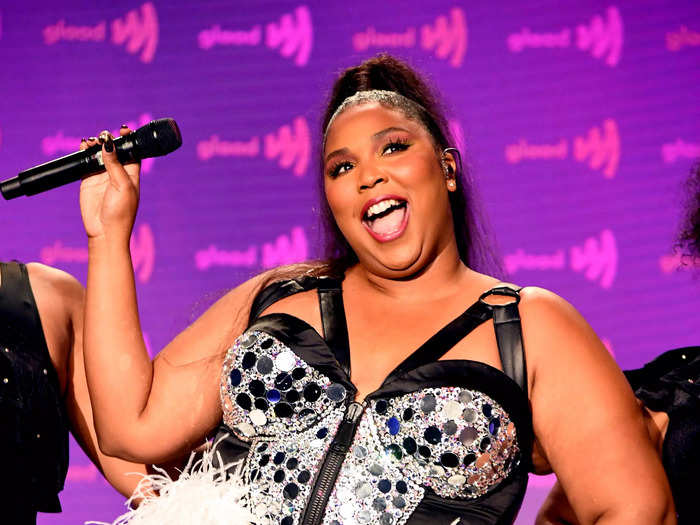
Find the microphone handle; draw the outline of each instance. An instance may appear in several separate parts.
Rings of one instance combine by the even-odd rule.
[[[3,197],[8,200],[21,195],[31,196],[95,174],[104,171],[104,163],[102,159],[102,147],[99,143],[82,151],[76,152],[28,169],[21,172],[15,177],[1,183]],[[123,164],[140,160],[135,154],[134,142],[127,135],[113,140],[118,159]]]

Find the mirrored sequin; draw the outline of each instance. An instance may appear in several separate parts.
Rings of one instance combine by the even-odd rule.
[[[292,370],[296,365],[296,357],[294,353],[288,350],[279,353],[275,359],[274,363],[278,370],[282,372],[288,372]]]
[[[375,498],[372,504],[373,509],[377,511],[383,511],[387,508],[387,503],[385,499],[381,497],[376,497],[378,498]]]
[[[406,506],[406,502],[404,498],[401,496],[395,496],[392,500],[392,505],[398,509],[402,509]]]
[[[442,411],[445,417],[452,419],[457,419],[461,414],[463,410],[462,404],[456,401],[451,400],[444,404]]]
[[[478,436],[478,433],[476,429],[472,427],[465,427],[459,435],[459,440],[466,446],[471,445]]]
[[[241,364],[243,369],[248,370],[252,368],[255,364],[257,359],[255,353],[249,351],[244,354],[242,360]]]
[[[256,336],[251,334],[241,339],[240,344],[243,348],[249,348],[253,346],[257,341],[257,337]]]
[[[459,402],[466,405],[467,404],[471,402],[473,398],[472,393],[467,390],[463,390],[459,392],[458,398]]]
[[[267,356],[262,356],[257,362],[256,367],[259,373],[266,375],[272,372],[273,368],[273,363],[272,359]]]
[[[459,458],[454,454],[449,452],[441,455],[440,458],[441,465],[447,468],[456,468],[459,464]]]
[[[399,420],[395,417],[391,417],[387,422],[387,427],[388,425],[389,433],[392,435],[397,435],[400,429],[400,424]]]
[[[303,394],[306,401],[310,402],[314,402],[319,399],[321,394],[321,390],[319,386],[315,382],[311,382],[305,387]]]
[[[360,459],[364,459],[368,454],[367,450],[364,446],[359,445],[355,447],[354,448],[354,456]]]
[[[258,380],[252,380],[249,385],[249,391],[253,396],[258,397],[264,396],[266,391],[265,385],[262,381]]]
[[[363,499],[369,496],[372,492],[372,488],[370,484],[366,482],[361,482],[356,485],[355,490],[355,494],[358,498]]]
[[[435,396],[431,394],[426,394],[423,398],[421,402],[421,410],[425,413],[429,413],[435,410],[436,404],[436,400]]]
[[[229,377],[229,383],[232,387],[236,387],[240,385],[242,377],[240,370],[236,369],[233,369],[230,374]]]
[[[457,474],[450,476],[447,481],[451,485],[455,487],[460,487],[466,483],[466,477],[462,475],[458,474]]]
[[[357,518],[357,522],[363,525],[371,522],[371,515],[370,511],[362,510],[357,513],[356,518]]]
[[[281,397],[281,393],[277,390],[276,389],[272,389],[267,392],[266,397],[268,401],[272,403],[276,403],[280,401]]]
[[[333,383],[327,387],[326,394],[331,401],[338,402],[342,401],[345,397],[346,393],[346,390],[344,386],[338,383]]]
[[[376,463],[373,463],[369,468],[369,472],[373,475],[375,476],[379,476],[383,474],[384,470],[384,468],[380,465]]]
[[[281,391],[285,391],[290,389],[292,385],[293,381],[292,376],[285,372],[282,372],[276,376],[274,382],[275,387]]]
[[[267,421],[267,417],[265,416],[264,412],[258,409],[255,409],[250,412],[249,416],[252,424],[257,426],[261,426],[265,425]]]
[[[438,428],[434,426],[429,426],[424,432],[424,438],[428,443],[432,444],[436,444],[440,443],[442,436],[442,432]]]
[[[468,423],[472,423],[476,420],[477,414],[475,410],[471,408],[466,408],[462,413],[462,417],[464,421]]]
[[[443,426],[443,431],[445,434],[450,436],[455,434],[457,432],[458,428],[457,424],[453,421],[447,421]]]

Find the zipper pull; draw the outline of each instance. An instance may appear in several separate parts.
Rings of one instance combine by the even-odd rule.
[[[359,419],[363,412],[365,407],[364,403],[353,401],[347,407],[344,419],[345,421],[353,424]]]

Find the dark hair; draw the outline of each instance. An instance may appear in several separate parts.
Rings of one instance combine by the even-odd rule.
[[[683,255],[692,258],[700,258],[700,161],[697,161],[691,170],[691,174],[685,184],[686,200],[683,220],[678,241],[678,247]]]
[[[393,91],[418,104],[421,108],[419,115],[421,123],[434,139],[438,160],[442,150],[455,144],[438,98],[425,81],[406,63],[389,55],[381,54],[343,72],[335,82],[321,122],[321,137],[325,134],[326,129],[335,112],[345,99],[360,91],[377,90]],[[459,255],[464,264],[475,270],[495,274],[502,273],[500,263],[488,241],[488,229],[480,211],[471,178],[461,165],[461,159],[457,159],[459,168],[456,175],[456,191],[448,192]],[[338,276],[357,262],[357,257],[337,225],[324,195],[322,157],[321,151],[321,165],[319,173],[319,192],[323,253],[327,273]]]

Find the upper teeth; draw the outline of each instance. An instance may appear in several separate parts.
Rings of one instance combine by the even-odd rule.
[[[367,217],[370,218],[383,212],[393,206],[397,206],[401,204],[401,202],[393,199],[386,199],[375,204],[369,207],[366,214]]]

